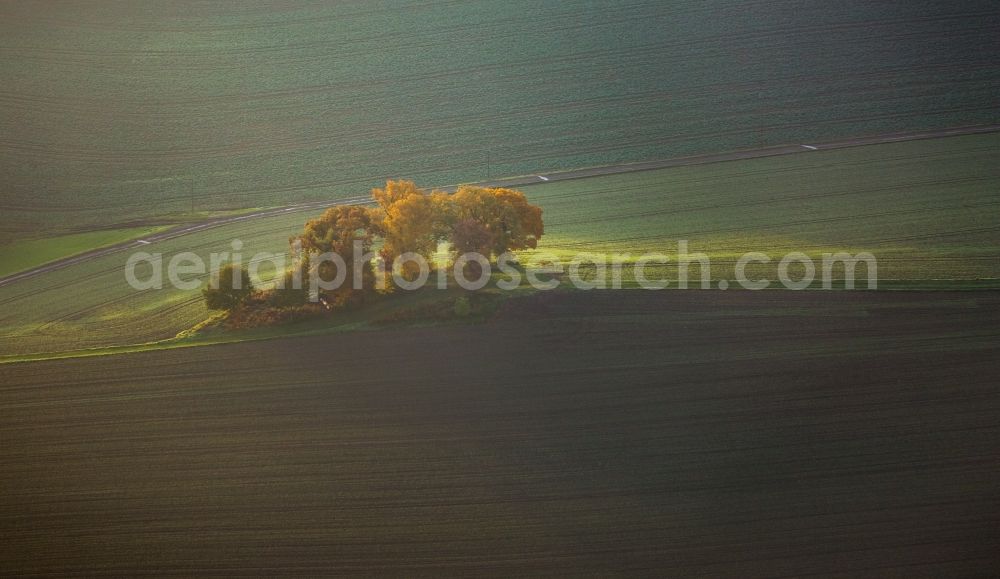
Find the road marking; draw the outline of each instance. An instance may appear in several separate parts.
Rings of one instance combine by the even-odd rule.
[[[152,243],[150,241],[139,239],[141,240],[137,240],[137,243],[144,245],[148,245]]]
[[[549,178],[539,175],[537,175],[538,178],[543,181],[549,181]]]
[[[809,145],[800,145],[803,147],[810,150],[818,150],[818,147],[813,146]]]

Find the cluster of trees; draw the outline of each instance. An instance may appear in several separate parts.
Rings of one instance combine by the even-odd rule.
[[[440,242],[449,242],[454,259],[471,252],[477,253],[490,261],[507,252],[535,248],[544,232],[541,208],[530,204],[522,192],[505,188],[461,187],[453,194],[436,191],[424,191],[410,181],[397,180],[371,191],[376,206],[340,205],[329,208],[318,218],[308,221],[302,233],[289,240],[300,255],[297,264],[265,299],[272,306],[294,306],[306,303],[308,292],[303,288],[308,279],[345,280],[338,287],[321,291],[322,300],[334,308],[362,302],[376,289],[376,273],[387,274],[396,263],[399,277],[412,281],[419,273],[420,265],[411,259],[402,260],[400,256],[420,256],[430,265]],[[219,288],[204,290],[209,307],[231,309],[248,300],[254,292],[234,292],[221,282]],[[308,256],[329,253],[337,254],[342,259],[335,261],[323,260],[312,266]],[[384,270],[377,273],[372,262],[376,255]],[[231,279],[240,273],[229,272],[226,278]],[[476,268],[476,261],[468,261],[468,267]],[[381,248],[376,252],[372,249],[378,244]]]
[[[374,189],[372,193],[377,205],[371,212],[375,234],[383,239],[381,256],[386,263],[391,263],[401,254],[409,252],[429,257],[441,240],[449,242],[456,257],[468,252],[477,252],[488,258],[496,257],[508,251],[535,248],[544,231],[541,208],[528,203],[522,192],[504,188],[460,187],[455,194],[422,191],[411,181],[389,181],[384,189]]]
[[[344,274],[350,282],[324,292],[324,299],[333,306],[349,305],[362,300],[375,288],[375,271],[369,256],[375,243],[382,242],[378,255],[385,269],[390,270],[400,257],[408,254],[421,256],[427,263],[433,263],[433,256],[440,242],[449,242],[455,258],[470,252],[477,252],[489,261],[506,252],[535,248],[544,231],[541,208],[530,204],[522,192],[503,188],[461,187],[453,194],[419,189],[411,180],[388,181],[386,187],[372,190],[375,207],[337,206],[327,209],[322,216],[306,223],[303,233],[291,241],[300,245],[304,254],[336,253],[343,258],[346,272],[337,272],[339,263],[324,262],[318,266],[319,279],[330,280]],[[410,281],[419,274],[419,264],[412,260],[400,261],[398,275]],[[361,254],[354,250],[356,244],[360,244]]]

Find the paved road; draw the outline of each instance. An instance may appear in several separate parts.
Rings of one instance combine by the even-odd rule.
[[[887,134],[820,143],[808,143],[783,145],[761,148],[659,160],[580,169],[535,175],[530,175],[485,182],[481,185],[512,187],[617,174],[714,163],[848,148],[862,146],[975,134],[991,133],[1000,131],[1000,125],[987,125],[950,128],[928,131]]]
[[[748,159],[768,157],[904,141],[996,132],[1000,131],[1000,125],[984,125],[862,137],[822,143],[803,143],[635,163],[631,163],[547,173],[543,175],[530,175],[480,182],[475,185],[514,187],[608,175]],[[369,198],[365,196],[329,201],[319,201],[263,210],[238,216],[213,219],[191,225],[180,226],[160,233],[85,252],[0,278],[0,287],[22,280],[115,253],[139,248],[192,233],[237,222],[289,213],[320,209],[340,204],[366,202]],[[452,192],[458,187],[451,185],[437,189]]]
[[[0,278],[0,287],[25,279],[119,252],[145,247],[155,243],[229,224],[258,218],[271,217],[288,213],[320,209],[342,203],[355,203],[367,201],[369,197],[354,197],[356,198],[341,199],[334,202],[328,201],[311,202],[263,210],[231,217],[222,217],[193,224],[183,225],[158,233],[96,249],[58,260],[27,270]]]

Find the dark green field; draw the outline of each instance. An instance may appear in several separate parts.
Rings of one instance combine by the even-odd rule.
[[[952,3],[928,0],[864,1],[650,0],[395,0],[292,3],[280,0],[215,3],[196,1],[76,0],[32,3],[0,1],[0,242],[181,215],[189,212],[275,205],[355,194],[390,176],[405,176],[433,186],[486,178],[760,146],[928,128],[997,123],[999,13],[991,0]]]
[[[513,303],[497,320],[486,325],[360,333],[74,360],[0,365],[0,556],[5,574],[165,575],[604,576],[623,574],[650,576],[986,577],[1000,567],[1000,464],[996,459],[1000,445],[1000,296],[994,293],[649,292],[546,294]]]
[[[0,0],[0,577],[286,576],[503,577],[995,577],[1000,567],[1000,15],[996,0],[673,0],[59,0]],[[543,211],[545,234],[537,249],[517,255],[526,270],[545,252],[566,263],[577,254],[625,254],[625,288],[636,285],[632,267],[643,252],[666,253],[671,262],[647,272],[676,286],[678,241],[711,258],[710,291],[567,291],[399,292],[292,324],[236,330],[208,311],[199,289],[131,289],[124,274],[129,253],[242,252],[244,265],[266,262],[256,252],[284,252],[305,221],[333,203],[354,202],[390,178],[410,179],[427,188],[468,183],[517,186]],[[750,267],[749,278],[776,280],[776,263],[788,252],[875,254],[880,291],[741,291],[734,266],[745,252],[765,252],[772,263]],[[510,236],[509,212],[485,225],[454,211],[455,232]],[[259,311],[263,319],[302,311]]]

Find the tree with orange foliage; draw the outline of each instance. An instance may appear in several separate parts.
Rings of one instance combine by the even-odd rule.
[[[478,253],[489,258],[495,243],[495,235],[482,223],[473,219],[463,219],[455,224],[452,231],[451,242],[452,248],[456,255],[460,256],[466,253]]]
[[[439,240],[451,242],[456,257],[472,251],[490,259],[511,251],[535,248],[544,231],[541,208],[530,204],[522,192],[504,188],[460,187],[455,194],[423,191],[410,181],[387,181],[385,187],[371,190],[378,207],[369,209],[359,206],[338,206],[328,209],[320,218],[308,222],[302,235],[291,241],[300,243],[304,253],[335,253],[345,260],[347,282],[337,289],[323,292],[329,303],[344,305],[356,301],[374,288],[374,273],[370,262],[355,264],[354,242],[360,243],[361,253],[368,254],[376,238],[380,237],[383,243],[380,255],[389,267],[403,253],[417,253],[430,263]],[[322,280],[329,282],[338,278],[337,264],[324,260],[312,266]],[[405,279],[415,279],[419,272],[419,264],[406,260],[401,273]],[[362,289],[353,284],[356,270],[362,273]]]
[[[361,206],[339,205],[327,209],[320,218],[307,222],[303,233],[292,241],[299,241],[304,252],[317,254],[332,253],[340,256],[347,271],[338,272],[338,264],[330,260],[321,260],[313,265],[320,280],[331,282],[342,274],[345,280],[338,288],[322,291],[322,297],[330,304],[338,307],[362,302],[365,295],[375,289],[374,272],[370,261],[355,263],[355,243],[359,244],[360,254],[364,256],[370,252],[374,240],[373,223],[376,217],[370,209]],[[360,271],[360,280],[356,274]]]
[[[495,240],[494,234],[481,222],[467,217],[455,223],[450,238],[452,250],[457,262],[460,257],[468,253],[479,254],[489,259]],[[482,265],[476,260],[465,261],[464,268],[466,279],[478,279],[482,272]]]
[[[475,250],[488,258],[512,251],[535,248],[544,231],[541,208],[530,204],[522,192],[510,189],[463,186],[453,195],[437,192],[427,193],[416,186],[412,181],[388,181],[384,189],[373,189],[372,194],[378,206],[378,216],[375,228],[384,241],[382,256],[388,264],[404,252],[411,252],[423,255],[429,261],[439,239],[449,240],[459,254]]]
[[[383,246],[380,253],[387,267],[391,267],[397,257],[408,252],[419,254],[429,261],[437,246],[439,234],[437,225],[439,220],[439,208],[432,197],[408,181],[389,181],[384,189],[373,189],[372,194],[378,204],[376,228],[383,239]],[[404,262],[402,274],[405,279],[414,279],[419,272],[419,266],[412,261]]]
[[[458,225],[471,221],[478,223],[489,235],[491,239],[487,251],[481,251],[487,258],[500,255],[506,252],[534,248],[544,233],[541,208],[530,204],[522,192],[504,188],[488,188],[465,186],[460,188],[451,198],[451,210],[448,217],[451,223],[452,239],[457,231],[462,235],[471,231],[466,223],[459,232]],[[481,238],[481,231],[475,235]]]
[[[413,181],[401,180],[388,180],[384,189],[374,188],[371,192],[374,200],[382,211],[387,211],[389,207],[402,200],[412,196],[421,195],[425,195],[424,191],[417,187]]]

